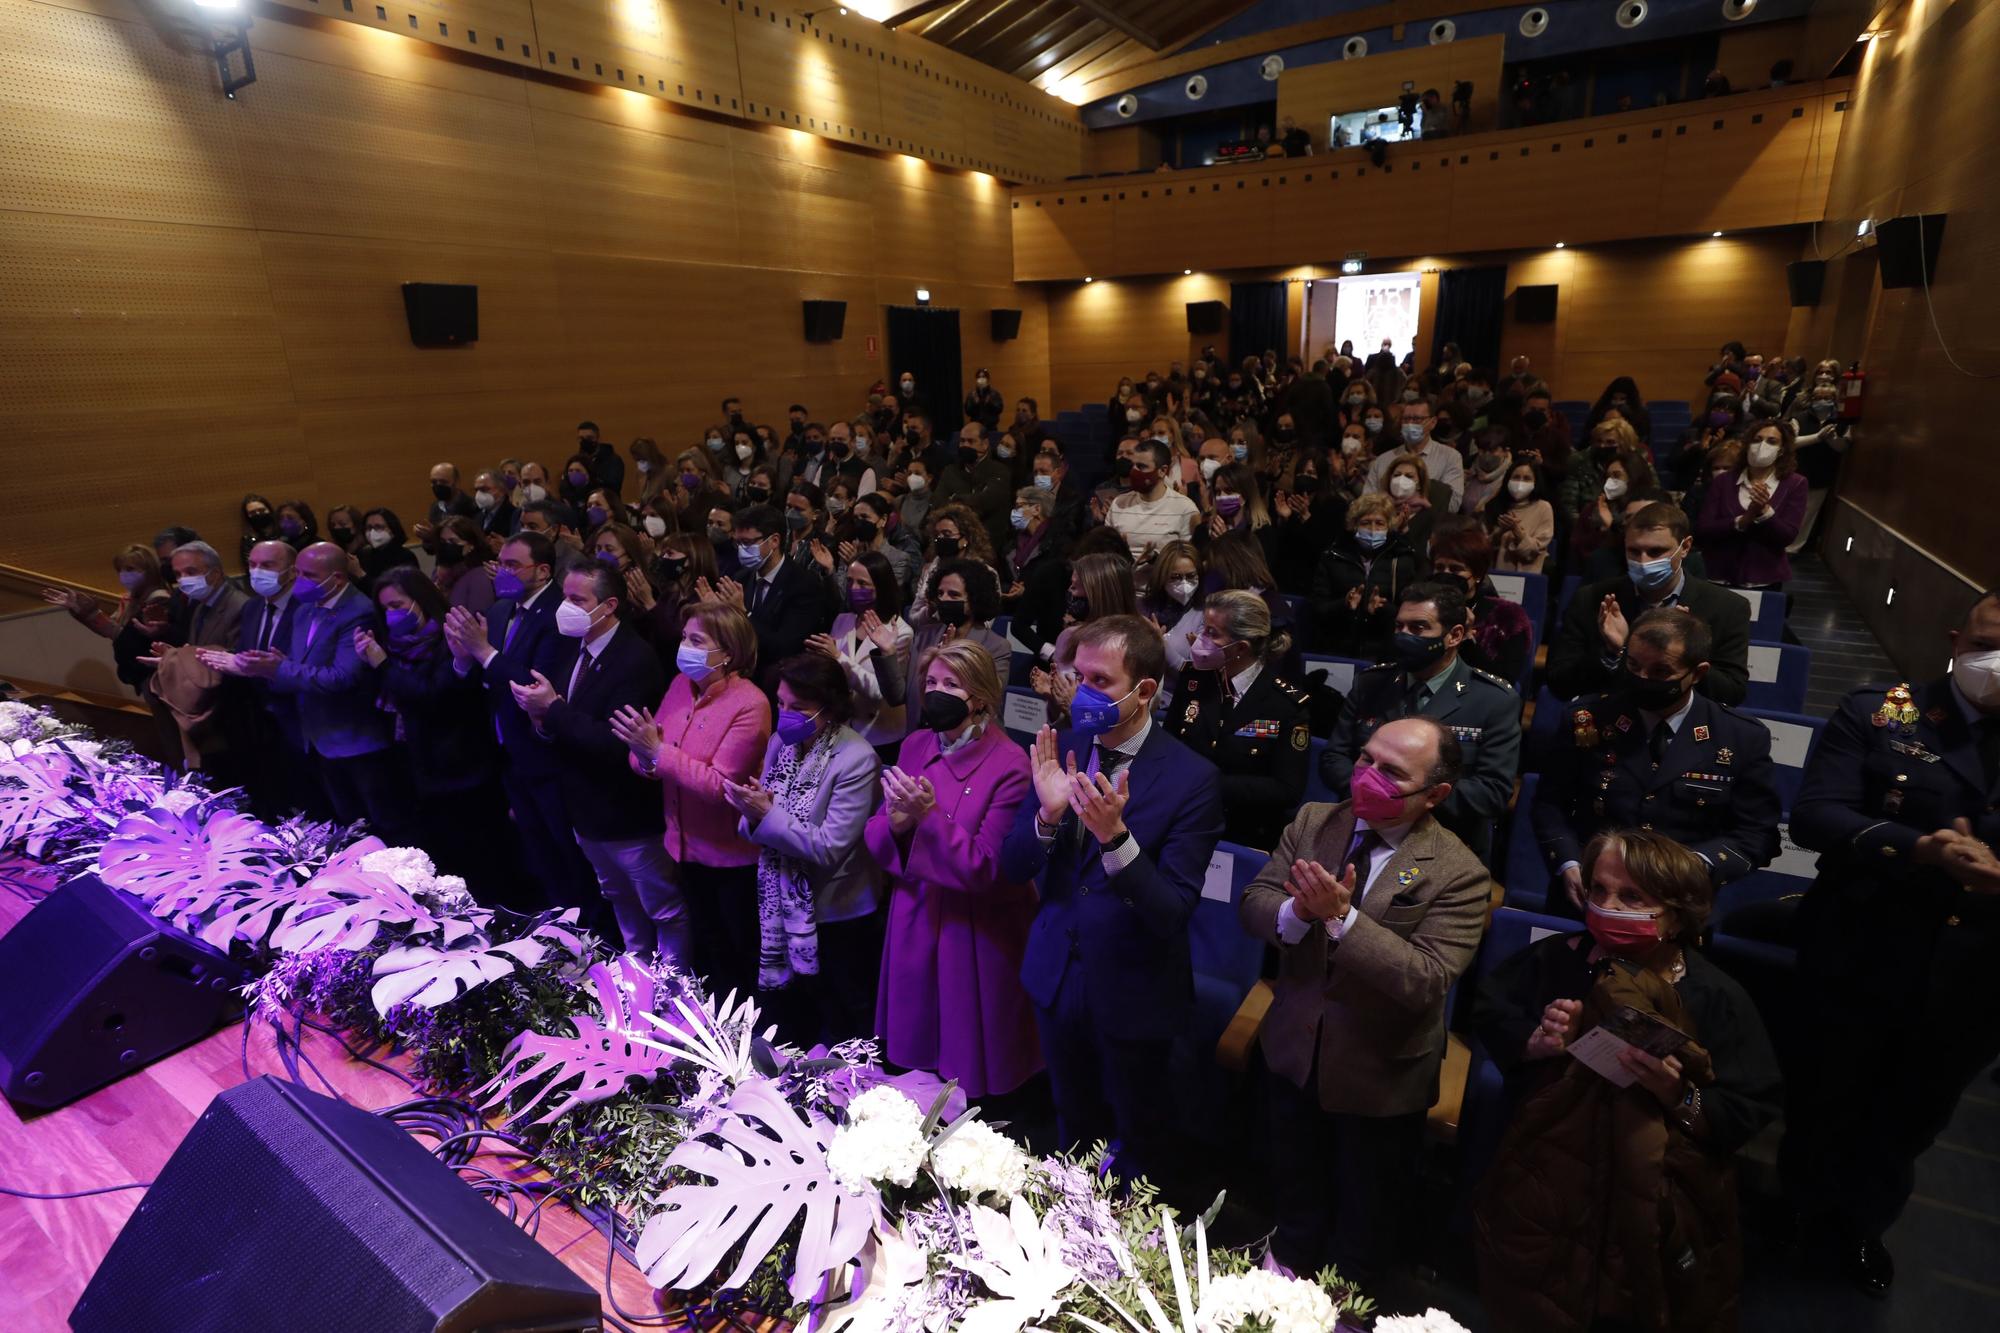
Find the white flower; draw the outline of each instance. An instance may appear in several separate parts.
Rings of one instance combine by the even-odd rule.
[[[179,788],[163,794],[157,803],[160,808],[166,809],[176,815],[185,815],[199,804],[201,797],[200,792],[187,788]]]
[[[932,1167],[941,1184],[975,1197],[992,1194],[1011,1201],[1026,1185],[1030,1160],[1020,1147],[1004,1135],[976,1118],[954,1129],[932,1153]]]
[[[28,705],[15,702],[0,702],[0,741],[12,742],[20,739],[36,737],[40,730],[37,711]]]
[[[1421,1315],[1397,1315],[1378,1318],[1374,1326],[1376,1333],[1467,1333],[1466,1328],[1445,1312],[1431,1307]]]
[[[885,1181],[906,1187],[913,1184],[929,1150],[918,1121],[906,1121],[899,1116],[884,1114],[836,1127],[827,1155],[828,1171],[849,1194],[865,1195]]]
[[[1200,1333],[1234,1333],[1256,1319],[1277,1333],[1330,1333],[1336,1326],[1337,1310],[1330,1296],[1314,1281],[1290,1278],[1258,1268],[1245,1272],[1214,1277],[1205,1285],[1195,1323]]]
[[[846,1107],[846,1118],[848,1125],[875,1121],[885,1121],[906,1124],[914,1131],[920,1127],[924,1118],[924,1111],[914,1101],[893,1086],[882,1084],[871,1088],[851,1100]]]
[[[365,872],[385,874],[408,893],[430,892],[436,887],[436,866],[422,849],[411,847],[385,847],[367,854],[360,860],[360,869]]]

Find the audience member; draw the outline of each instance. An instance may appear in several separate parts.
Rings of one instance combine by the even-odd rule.
[[[1125,493],[1110,501],[1104,521],[1126,539],[1134,564],[1149,560],[1152,552],[1167,541],[1192,539],[1200,509],[1190,498],[1172,489],[1166,472],[1172,457],[1169,446],[1155,439],[1137,441],[1132,453],[1134,463],[1124,476]]]
[[[913,631],[902,615],[901,595],[885,557],[873,551],[857,556],[847,568],[846,609],[834,619],[829,632],[809,637],[807,649],[826,655],[842,665],[851,691],[849,725],[878,750],[898,746],[909,728],[905,688]]]
[[[1750,589],[1779,589],[1791,579],[1791,568],[1787,549],[1800,532],[1806,512],[1807,480],[1796,471],[1796,442],[1789,423],[1765,422],[1752,428],[1744,445],[1741,470],[1710,484],[1693,533],[1704,551],[1711,577],[1723,586]]]
[[[301,725],[297,695],[273,692],[262,679],[243,683],[252,696],[228,711],[229,744],[242,760],[236,778],[243,783],[253,813],[268,822],[277,822],[296,809],[323,815],[327,809]],[[249,553],[247,581],[253,598],[242,615],[236,649],[239,653],[287,652],[302,604],[292,595],[297,554],[285,540],[259,542]]]
[[[320,540],[313,508],[303,500],[285,500],[278,505],[277,536],[291,547],[295,552]]]
[[[349,573],[366,594],[371,593],[375,580],[391,568],[418,565],[417,556],[406,546],[406,534],[394,510],[376,506],[362,513],[361,545],[349,554]]]
[[[250,549],[257,543],[277,536],[276,526],[277,518],[274,508],[270,501],[260,494],[245,494],[240,504],[243,532],[240,543],[239,561],[247,564]]]
[[[430,490],[433,498],[427,510],[425,520],[418,525],[414,534],[428,552],[435,552],[435,534],[447,518],[454,516],[477,520],[481,512],[474,498],[460,489],[461,475],[456,463],[440,462],[430,469]]]
[[[1451,516],[1439,525],[1430,548],[1431,579],[1463,590],[1469,619],[1468,634],[1460,650],[1468,663],[1500,679],[1518,684],[1525,681],[1535,645],[1535,630],[1523,606],[1500,595],[1488,576],[1495,551],[1484,527],[1474,517]]]
[[[231,702],[243,699],[239,692],[224,689],[223,668],[207,654],[226,661],[238,643],[241,621],[250,598],[225,575],[220,554],[205,542],[192,541],[175,548],[169,563],[180,605],[167,634],[152,645],[150,659],[141,662],[153,668],[146,687],[162,742],[178,766],[208,771],[221,787],[241,783],[244,757],[229,752],[225,715]]]
[[[757,634],[757,661],[767,663],[767,679],[777,663],[803,651],[810,636],[827,630],[832,620],[829,588],[808,566],[784,554],[784,522],[770,506],[754,505],[739,511],[732,520],[737,562],[735,571],[713,586],[696,586],[702,601],[720,598],[744,610]]]
[[[1601,422],[1608,419],[1622,420],[1631,427],[1639,441],[1650,443],[1652,436],[1650,412],[1635,381],[1630,376],[1620,376],[1611,380],[1593,405],[1586,417],[1585,431],[1587,435]]]
[[[1416,581],[1418,557],[1401,533],[1391,532],[1395,503],[1386,495],[1369,494],[1350,502],[1346,512],[1347,532],[1320,555],[1312,588],[1312,615],[1317,651],[1372,661],[1383,655],[1393,631],[1394,605],[1403,588]]]
[[[519,528],[520,514],[512,499],[513,493],[502,473],[492,469],[480,471],[475,477],[472,499],[477,512],[476,520],[481,530],[497,541],[513,535]]]
[[[1202,611],[1196,599],[1203,586],[1203,568],[1200,550],[1190,541],[1172,541],[1161,546],[1150,561],[1143,581],[1146,591],[1138,602],[1138,610],[1163,633],[1171,673],[1176,675],[1186,666],[1193,641],[1202,623]]]
[[[927,599],[928,613],[909,641],[908,653],[887,663],[897,675],[908,678],[896,684],[885,684],[886,697],[905,697],[905,719],[921,718],[924,673],[906,669],[907,664],[921,663],[932,650],[956,642],[970,642],[988,653],[1003,680],[1009,677],[1012,652],[1008,639],[991,629],[991,621],[999,614],[1001,605],[998,583],[990,566],[976,560],[954,559],[939,566],[934,575],[934,586]]]
[[[142,695],[152,667],[141,660],[152,655],[154,642],[163,642],[170,629],[172,599],[161,577],[161,562],[152,547],[132,543],[112,556],[111,566],[122,591],[116,612],[107,613],[95,597],[75,587],[45,587],[42,592],[44,602],[62,608],[93,634],[111,640],[118,679]]]
[[[1554,508],[1546,491],[1544,467],[1529,461],[1514,461],[1507,470],[1504,488],[1491,499],[1484,513],[1495,547],[1494,569],[1544,574],[1555,535]]]

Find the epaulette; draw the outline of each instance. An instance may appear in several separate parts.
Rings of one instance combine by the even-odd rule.
[[[1515,687],[1513,683],[1477,667],[1467,666],[1471,674],[1505,690],[1510,693],[1515,693]]]
[[[1385,671],[1400,672],[1405,669],[1398,663],[1394,662],[1383,662],[1368,666],[1356,668],[1356,675]]]
[[[1301,704],[1309,704],[1312,700],[1309,692],[1280,678],[1274,677],[1273,684],[1276,689],[1294,702]]]

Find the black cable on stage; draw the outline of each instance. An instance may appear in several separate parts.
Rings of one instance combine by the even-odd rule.
[[[136,1189],[150,1188],[154,1181],[140,1181],[65,1192],[37,1192],[0,1185],[0,1194],[31,1200],[66,1200]]]

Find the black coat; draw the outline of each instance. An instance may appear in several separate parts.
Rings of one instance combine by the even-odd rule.
[[[830,630],[833,614],[826,583],[801,560],[788,556],[779,566],[768,592],[758,601],[754,585],[755,571],[739,569],[729,576],[744,587],[746,609],[757,639],[759,680],[770,680],[778,663],[803,651],[808,637]]]
[[[1403,535],[1391,532],[1382,548],[1372,552],[1362,551],[1352,534],[1344,531],[1340,539],[1321,553],[1314,576],[1311,600],[1316,652],[1372,660],[1381,658],[1392,634],[1397,599],[1402,589],[1418,579],[1418,555]],[[1378,590],[1386,601],[1372,616],[1367,609],[1370,595]],[[1349,590],[1361,588],[1361,606],[1351,609],[1345,604]]]
[[[1573,699],[1615,687],[1622,666],[1606,663],[1598,627],[1598,608],[1605,595],[1615,595],[1629,626],[1644,610],[1637,591],[1627,577],[1582,586],[1575,592],[1547,659],[1546,684],[1558,698]],[[1702,694],[1718,702],[1740,706],[1748,693],[1749,603],[1736,593],[1683,572],[1684,584],[1677,602],[1706,622],[1713,638],[1710,671],[1698,688]]]
[[[1225,697],[1219,672],[1187,668],[1162,721],[1168,730],[1196,754],[1214,764],[1220,774],[1226,840],[1261,850],[1274,846],[1304,797],[1310,757],[1310,694],[1286,681],[1268,664],[1234,704]]]
[[[499,755],[494,728],[478,684],[454,671],[451,657],[440,639],[406,658],[391,653],[380,674],[382,694],[401,719],[404,744],[414,785],[421,797],[470,790],[490,781]]]
[[[561,696],[539,726],[556,755],[559,780],[571,824],[578,836],[598,841],[659,837],[665,830],[659,783],[639,777],[627,763],[628,747],[612,732],[607,719],[627,704],[651,714],[665,692],[666,677],[652,648],[627,626],[620,626],[604,644],[601,652],[577,674],[573,692],[569,682],[584,641],[564,638],[565,653],[557,674],[548,677]]]
[[[562,599],[561,588],[553,584],[546,586],[525,612],[519,610],[515,599],[501,599],[486,612],[487,633],[496,653],[489,665],[474,668],[470,678],[485,689],[489,715],[495,720],[508,767],[526,776],[550,776],[556,768],[548,745],[514,700],[509,684],[529,685],[536,670],[554,683],[559,663],[567,661],[567,642],[556,632],[553,612]]]

